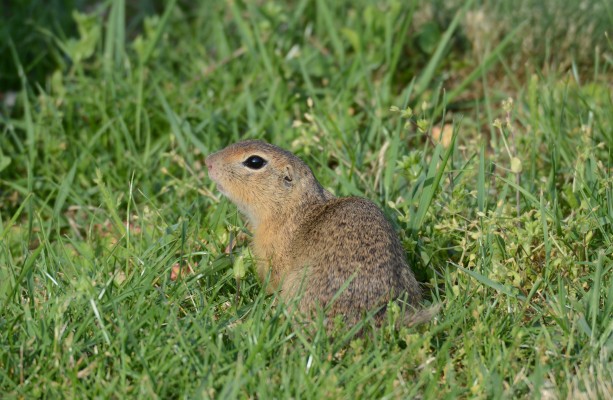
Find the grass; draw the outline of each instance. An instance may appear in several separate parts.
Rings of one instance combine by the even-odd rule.
[[[511,11],[502,3],[452,1],[432,7],[428,2],[311,1],[279,2],[162,2],[136,29],[126,1],[101,2],[73,18],[79,33],[67,38],[41,25],[53,44],[53,61],[43,80],[31,72],[21,46],[8,46],[21,88],[15,105],[3,104],[0,144],[0,390],[4,398],[57,397],[380,398],[609,398],[613,393],[613,181],[611,177],[613,143],[612,44],[605,31],[613,21],[613,11],[606,0],[558,7],[556,1],[519,0]],[[380,204],[396,227],[430,303],[440,303],[443,309],[432,322],[416,327],[393,330],[393,314],[388,326],[356,340],[343,330],[335,340],[294,329],[289,311],[266,294],[254,276],[249,256],[244,257],[245,276],[236,261],[247,245],[240,237],[245,228],[234,206],[218,196],[203,167],[203,156],[241,138],[262,138],[292,150],[309,163],[324,186],[338,195],[362,195]],[[237,244],[231,256],[225,251],[231,241]]]

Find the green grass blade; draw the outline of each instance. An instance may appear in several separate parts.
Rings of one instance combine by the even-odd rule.
[[[34,251],[28,254],[22,267],[18,277],[16,279],[10,295],[5,298],[3,304],[2,309],[6,309],[6,308],[10,301],[12,301],[18,290],[21,285],[28,275],[32,272],[35,262],[40,254],[44,248],[44,246],[38,246]]]
[[[477,79],[486,71],[490,69],[496,61],[496,60],[500,58],[502,53],[512,42],[514,38],[521,30],[525,28],[525,24],[520,24],[511,31],[484,60],[481,64],[466,77],[462,80],[460,84],[455,87],[447,93],[447,103],[451,102],[457,98],[459,94],[463,93],[467,88],[471,84]],[[442,110],[443,106],[441,103],[433,115],[439,115]]]
[[[24,209],[32,200],[33,194],[29,192],[21,203],[19,207],[8,222],[2,226],[2,230],[0,232],[0,241],[4,241],[9,233],[11,228],[14,226],[17,220],[21,215]],[[0,211],[0,217],[1,215],[1,209]]]
[[[544,200],[542,193],[541,192],[540,201],[541,224],[543,232],[543,242],[545,250],[545,264],[544,268],[545,272],[545,280],[549,281],[551,272],[550,265],[551,259],[550,261],[552,245],[549,236],[549,232],[547,220],[547,216],[548,214],[545,207]]]
[[[425,219],[426,214],[433,200],[438,189],[443,175],[449,159],[455,147],[455,143],[458,131],[454,129],[453,137],[449,146],[443,155],[442,160],[439,155],[442,151],[442,145],[438,144],[435,148],[420,195],[420,200],[415,214],[410,217],[410,229],[415,235],[421,228]]]
[[[416,83],[417,93],[419,95],[427,89],[434,77],[437,69],[443,59],[444,53],[448,46],[450,41],[460,22],[464,17],[469,8],[471,7],[474,0],[469,0],[464,3],[462,8],[457,12],[452,20],[449,24],[430,60],[422,72]]]
[[[158,88],[156,88],[158,98],[161,103],[172,132],[178,143],[180,149],[183,155],[188,156],[189,154],[188,150],[187,143],[183,135],[182,122],[179,117],[170,107],[162,91]]]
[[[168,0],[164,13],[161,18],[158,26],[155,32],[153,40],[149,41],[149,44],[147,48],[141,61],[141,67],[147,64],[154,51],[158,45],[159,42],[168,25],[170,17],[175,7],[177,0]]]
[[[594,345],[599,337],[595,336],[600,332],[598,318],[601,311],[601,287],[604,259],[604,255],[602,251],[599,251],[595,265],[596,268],[593,274],[591,293],[590,300],[590,316],[589,314],[591,331],[590,342]]]
[[[400,148],[400,134],[396,133],[391,135],[389,148],[386,153],[386,161],[387,161],[385,166],[383,184],[385,192],[385,198],[386,204],[390,199],[390,197],[393,192],[393,179],[396,173],[396,164],[399,156]]]
[[[321,16],[330,40],[334,49],[335,55],[337,58],[340,65],[344,64],[345,59],[345,55],[344,46],[341,40],[337,31],[338,24],[335,23],[335,17],[333,16],[329,7],[330,3],[329,3],[324,0],[317,0],[316,2],[318,13]]]
[[[486,192],[487,190],[485,184],[485,144],[482,144],[480,152],[477,182],[477,200],[478,210],[483,213],[486,209]]]
[[[464,268],[456,264],[450,263],[460,270],[473,278],[479,282],[507,296],[521,300],[525,300],[524,295],[516,294],[512,287],[506,286],[498,282],[496,282],[484,275],[476,271]]]
[[[59,218],[59,215],[68,196],[71,187],[73,183],[76,171],[78,165],[76,162],[71,168],[66,176],[62,180],[56,199],[53,211],[55,218]]]
[[[109,74],[116,68],[120,67],[123,63],[125,51],[124,47],[125,43],[125,0],[112,0],[106,30],[106,35],[104,47],[104,69],[107,74]]]
[[[117,211],[117,203],[105,183],[103,175],[99,168],[98,170],[97,168],[95,182],[99,188],[102,198],[103,202],[107,209],[118,232],[124,232],[125,226]]]

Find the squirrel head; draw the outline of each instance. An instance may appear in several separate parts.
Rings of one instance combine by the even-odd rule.
[[[323,189],[314,176],[310,168],[300,159],[286,150],[262,141],[254,140],[249,140],[233,144],[207,157],[206,162],[210,178],[217,184],[218,190],[232,201],[247,218],[252,226],[256,227],[263,221],[276,218],[288,218],[288,212],[300,212],[300,205],[314,201],[323,200],[325,196]]]

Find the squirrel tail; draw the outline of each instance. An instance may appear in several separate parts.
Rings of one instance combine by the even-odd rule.
[[[397,329],[403,326],[408,327],[416,326],[430,321],[438,314],[442,307],[442,304],[436,304],[426,308],[422,309],[409,313],[405,314],[405,316],[397,321]]]

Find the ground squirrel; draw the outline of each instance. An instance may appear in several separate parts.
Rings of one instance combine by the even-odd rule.
[[[349,325],[357,322],[365,313],[377,310],[375,321],[382,322],[386,304],[392,299],[403,297],[412,306],[417,305],[421,297],[419,286],[405,259],[404,250],[396,233],[379,208],[372,201],[357,197],[335,197],[321,186],[308,166],[300,159],[288,151],[261,141],[249,140],[236,143],[207,157],[206,162],[210,178],[217,184],[217,188],[234,203],[246,217],[253,235],[252,250],[256,260],[257,273],[262,282],[269,278],[268,291],[280,290],[281,299],[288,301],[299,299],[298,306],[301,312],[308,316],[320,306],[327,310],[326,317],[340,315]]]

